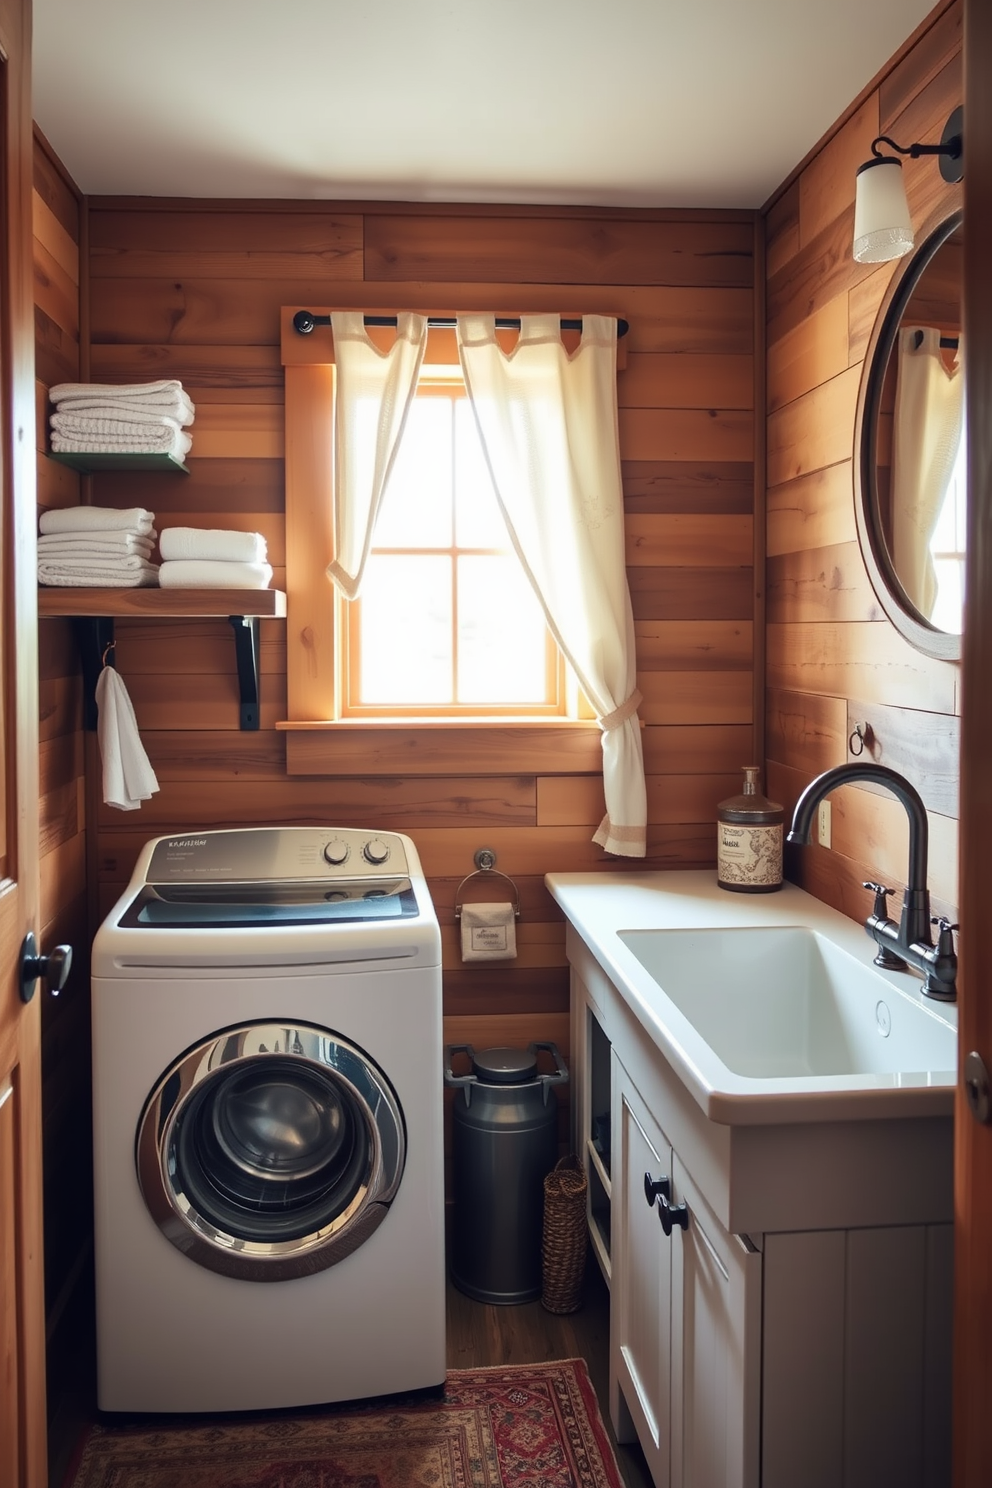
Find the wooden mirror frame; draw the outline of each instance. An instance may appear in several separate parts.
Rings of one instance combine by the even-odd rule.
[[[873,326],[864,361],[855,422],[854,471],[855,512],[859,543],[872,586],[888,619],[913,646],[926,655],[945,661],[961,661],[962,635],[943,631],[930,624],[912,603],[896,575],[880,522],[876,470],[878,413],[883,380],[905,309],[921,275],[939,248],[963,222],[962,188],[956,187],[938,212],[929,217],[922,230],[920,246],[904,259],[892,277]]]

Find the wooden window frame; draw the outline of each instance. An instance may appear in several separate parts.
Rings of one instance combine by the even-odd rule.
[[[343,717],[342,676],[338,663],[340,612],[331,599],[326,563],[333,541],[333,509],[325,494],[333,488],[333,342],[330,326],[318,326],[306,337],[295,331],[292,318],[300,308],[325,316],[330,310],[312,304],[283,307],[281,317],[282,360],[284,365],[286,434],[287,718],[276,726],[287,734],[287,774],[382,775],[433,773],[445,759],[458,758],[460,774],[479,774],[515,772],[591,773],[602,769],[601,730],[587,708],[567,697],[568,713],[545,716],[497,716],[486,709],[484,719],[455,715],[372,719]],[[368,291],[358,284],[337,300],[341,307],[349,297],[365,312],[388,315],[410,306],[368,304]],[[451,314],[444,302],[417,309],[429,315]],[[452,362],[450,349],[442,344],[441,354],[430,351],[430,362]],[[516,315],[519,309],[497,307],[497,314]],[[454,342],[453,331],[435,333]]]

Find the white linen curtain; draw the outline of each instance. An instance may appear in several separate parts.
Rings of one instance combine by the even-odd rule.
[[[428,323],[425,316],[408,313],[398,315],[395,341],[387,352],[377,348],[366,333],[363,312],[333,311],[331,317],[335,361],[334,554],[327,568],[328,576],[349,600],[358,594],[377,515],[416,387],[427,343]]]
[[[904,326],[899,333],[897,384],[893,427],[892,496],[893,563],[897,575],[910,600],[927,620],[932,616],[938,585],[929,546],[939,517],[958,450],[962,426],[964,382],[960,349],[950,369],[942,358],[939,329]]]
[[[636,692],[633,622],[625,569],[623,509],[616,403],[616,321],[606,316],[584,316],[580,346],[571,357],[562,345],[558,315],[523,315],[518,342],[508,355],[498,344],[493,315],[458,316],[457,335],[463,374],[497,496],[515,548],[543,608],[550,629],[599,718],[602,735],[604,784],[607,812],[593,839],[612,854],[640,858],[646,853],[646,794]]]

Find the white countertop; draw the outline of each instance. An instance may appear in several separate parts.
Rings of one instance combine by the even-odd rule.
[[[634,930],[697,930],[792,926],[806,927],[849,954],[875,978],[894,1017],[909,1017],[933,1039],[936,1063],[947,1065],[956,1045],[957,1008],[923,997],[921,980],[913,973],[884,971],[871,965],[876,948],[864,928],[789,883],[776,893],[755,895],[736,894],[718,888],[713,870],[633,873],[551,873],[544,880],[572,926],[704,1113],[712,1120],[728,1125],[946,1115],[953,1110],[955,1067],[890,1073],[751,1075],[729,1069],[619,936]],[[874,1024],[875,998],[871,997],[869,1012]]]

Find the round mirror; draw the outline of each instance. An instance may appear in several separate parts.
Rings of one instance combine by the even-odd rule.
[[[889,619],[919,650],[941,659],[960,660],[963,601],[966,511],[966,446],[961,294],[962,284],[962,214],[959,210],[929,229],[920,248],[896,272],[877,319],[868,348],[858,410],[855,505],[860,543],[873,587]]]

